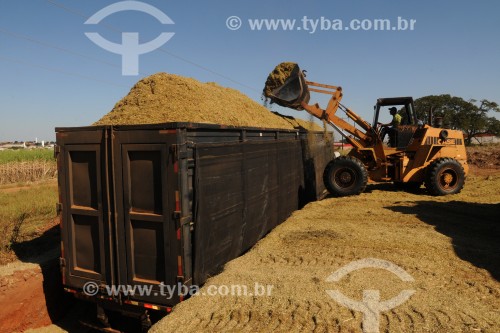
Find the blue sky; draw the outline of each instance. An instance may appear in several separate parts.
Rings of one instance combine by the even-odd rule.
[[[175,25],[163,25],[145,13],[128,11],[112,14],[96,26],[83,25],[85,21],[100,9],[118,1],[98,0],[35,0],[13,1],[0,1],[0,140],[54,139],[54,126],[86,126],[110,111],[116,102],[127,94],[132,85],[142,77],[162,71],[195,78],[201,81],[213,81],[239,90],[259,102],[264,82],[269,72],[281,61],[295,61],[308,71],[308,80],[342,86],[344,91],[343,103],[370,121],[376,97],[421,96],[447,93],[465,98],[489,99],[500,103],[500,1],[461,1],[453,0],[431,1],[361,0],[345,1],[243,1],[239,0],[187,1],[144,0],[165,13],[174,21]],[[395,20],[399,17],[416,20],[415,31],[317,31],[313,34],[306,31],[252,31],[248,26],[247,19],[300,19],[304,16],[314,19],[340,19],[347,23],[352,19],[386,19]],[[162,32],[174,32],[175,36],[158,50],[140,56],[139,76],[121,76],[121,55],[111,53],[94,44],[85,36],[84,32],[98,32],[105,38],[117,43],[121,42],[121,32],[139,32],[141,43],[152,40]],[[233,31],[226,28],[226,19],[233,15],[239,16],[244,24],[239,30]],[[277,111],[296,116],[307,118],[306,114],[275,107]],[[326,96],[313,96],[314,100],[325,103]]]

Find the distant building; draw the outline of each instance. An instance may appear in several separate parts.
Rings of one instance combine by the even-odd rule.
[[[498,143],[500,142],[500,138],[492,134],[479,134],[475,136],[474,137],[472,141],[473,144],[477,143],[478,144],[489,144]]]
[[[0,144],[0,148],[1,150],[10,149],[22,149],[26,148],[26,146],[24,142],[22,143],[5,143],[1,145]]]

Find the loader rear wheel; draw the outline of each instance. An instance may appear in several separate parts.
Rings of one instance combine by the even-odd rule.
[[[335,196],[342,196],[357,195],[365,190],[368,178],[368,174],[366,168],[360,160],[356,158],[348,156],[341,156],[331,161],[326,167],[323,176],[325,186],[330,193]]]
[[[441,158],[434,161],[428,166],[425,183],[425,186],[429,193],[433,195],[439,196],[459,193],[463,188],[465,181],[465,173],[461,164],[456,160],[452,158]]]

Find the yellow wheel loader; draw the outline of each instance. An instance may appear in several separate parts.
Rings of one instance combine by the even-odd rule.
[[[373,123],[369,124],[354,112],[340,103],[342,98],[342,87],[317,83],[306,80],[304,72],[295,64],[282,81],[271,90],[266,82],[265,96],[278,105],[298,110],[304,110],[316,117],[325,121],[338,131],[353,148],[347,155],[336,158],[329,163],[325,169],[323,177],[326,188],[334,196],[356,195],[363,192],[368,182],[393,182],[400,187],[413,190],[424,184],[429,193],[434,195],[458,194],[463,188],[468,170],[466,151],[462,131],[441,128],[440,118],[433,119],[431,110],[426,124],[417,119],[412,97],[379,98],[375,106]],[[380,110],[388,106],[397,107],[401,122],[392,128],[389,139],[390,145],[385,144],[381,135],[383,126],[379,122]],[[331,95],[327,107],[323,108],[316,104],[309,104],[311,92]],[[339,109],[351,120],[347,121],[337,115]]]

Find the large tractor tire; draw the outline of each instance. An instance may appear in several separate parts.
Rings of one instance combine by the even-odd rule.
[[[365,190],[368,178],[368,173],[362,162],[358,158],[347,156],[341,156],[329,162],[324,171],[323,178],[325,186],[330,193],[334,196],[344,196],[357,195]]]
[[[439,158],[431,163],[427,168],[425,183],[425,187],[431,195],[440,196],[459,193],[463,188],[465,181],[465,173],[461,164],[456,160],[452,158]]]

